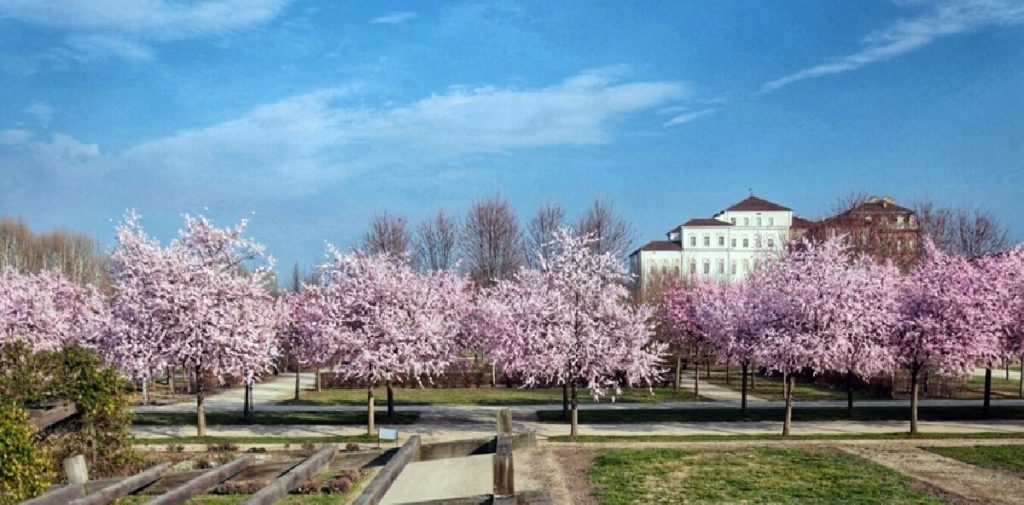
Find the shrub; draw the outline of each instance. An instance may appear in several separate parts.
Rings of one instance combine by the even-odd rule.
[[[359,451],[361,446],[357,443],[353,443],[349,442],[351,443],[347,443],[345,447],[345,451]]]
[[[223,442],[225,443],[209,444],[206,447],[207,452],[234,452],[240,448],[235,444],[227,442]]]
[[[49,485],[51,474],[48,462],[39,452],[33,441],[33,429],[28,423],[27,413],[20,407],[10,402],[0,399],[0,504],[14,503],[42,493]]]

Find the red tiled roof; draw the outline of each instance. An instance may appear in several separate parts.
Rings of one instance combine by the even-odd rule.
[[[633,252],[631,255],[641,251],[680,251],[682,248],[679,243],[672,241],[650,241]]]
[[[727,208],[726,211],[787,211],[792,210],[788,208],[751,195],[747,198]]]
[[[697,218],[695,219],[691,219],[681,225],[685,227],[705,227],[728,226],[732,226],[731,223],[711,218]]]
[[[797,216],[793,216],[792,221],[792,227],[795,228],[808,229],[812,227],[817,224],[816,222],[802,218]]]

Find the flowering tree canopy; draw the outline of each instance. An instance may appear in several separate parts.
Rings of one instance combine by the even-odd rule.
[[[102,296],[91,286],[83,287],[68,280],[58,273],[47,271],[36,274],[22,274],[7,266],[0,274],[0,344],[16,340],[25,341],[34,351],[55,349],[70,344],[92,345],[105,331],[110,321]]]
[[[625,271],[611,253],[593,253],[588,238],[574,237],[563,229],[555,237],[556,253],[541,262],[541,270],[522,270],[510,279],[498,282],[486,295],[483,301],[492,321],[485,336],[492,359],[503,368],[520,374],[526,387],[542,384],[569,384],[572,390],[572,434],[576,434],[577,387],[586,388],[595,398],[620,392],[619,376],[628,384],[651,384],[660,372],[659,365],[666,345],[652,342],[653,330],[650,319],[654,312],[647,306],[631,307],[626,304]]]
[[[179,363],[195,368],[197,377],[197,401],[200,437],[205,433],[203,378],[206,373],[222,379],[226,376],[250,376],[269,367],[277,354],[276,332],[280,312],[266,288],[272,280],[272,259],[248,272],[244,262],[262,257],[262,246],[243,237],[246,221],[232,228],[218,228],[208,219],[185,216],[185,228],[166,249],[145,234],[136,215],[129,213],[118,229],[118,243],[111,256],[111,267],[114,280],[113,329],[103,347],[106,355],[132,376],[146,377],[152,368],[166,364]]]
[[[324,267],[325,286],[319,287],[307,286],[299,297],[293,313],[300,343],[307,356],[324,356],[323,363],[328,363],[345,376],[368,384],[369,429],[372,433],[372,388],[378,384],[419,380],[439,375],[460,355],[465,345],[463,322],[471,306],[467,280],[445,271],[417,273],[405,259],[391,255],[370,255],[360,252],[344,255],[332,247],[329,252],[332,261]]]

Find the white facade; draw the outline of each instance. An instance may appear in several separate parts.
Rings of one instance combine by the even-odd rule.
[[[743,279],[761,262],[772,255],[781,253],[790,238],[794,212],[790,209],[752,196],[709,218],[693,219],[667,232],[667,242],[653,242],[637,250],[631,257],[631,266],[634,274],[638,276],[641,289],[645,289],[653,278],[650,269],[651,265],[671,264],[670,255],[674,255],[680,277],[693,281],[704,280],[721,283],[732,283]],[[667,251],[649,249],[666,249],[668,243],[677,244],[679,250]]]
[[[672,278],[678,279],[682,273],[681,266],[681,250],[647,250],[641,249],[630,256],[630,269],[636,276],[642,290],[646,290],[651,283]]]

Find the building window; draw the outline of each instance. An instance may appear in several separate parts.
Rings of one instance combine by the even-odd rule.
[[[731,273],[732,275],[736,275],[737,271],[737,263],[734,259],[731,263]]]
[[[724,260],[720,259],[718,261],[718,273],[720,274],[724,274],[725,272],[725,264]]]
[[[909,251],[913,251],[914,249],[915,244],[914,240],[910,239],[907,243],[907,248]]]
[[[718,235],[718,246],[723,247],[725,246],[725,237],[720,235],[719,237]]]
[[[731,247],[734,248],[736,247],[736,243],[737,243],[735,238],[732,238],[731,241]]]
[[[767,245],[769,249],[773,248],[774,246],[774,240],[770,238],[768,239],[767,240]]]
[[[691,238],[690,243],[691,247],[696,247],[696,237],[694,236],[689,237]]]
[[[903,244],[902,240],[897,240],[896,243],[896,248],[897,252],[902,252],[903,250]]]
[[[695,275],[696,273],[696,263],[695,261],[691,261],[690,266],[690,271],[691,275]]]
[[[745,217],[744,220],[744,226],[748,226],[750,225],[750,221],[749,217]]]
[[[734,217],[729,219],[732,225],[735,225],[736,223],[736,218]]]
[[[665,265],[663,265],[662,268],[662,275],[667,275],[668,271],[668,267]]]
[[[761,248],[762,246],[762,240],[760,236],[756,237],[755,238],[755,247],[757,248]]]
[[[774,218],[772,217],[768,217],[768,226],[774,226]]]
[[[703,264],[703,273],[706,275],[710,274],[710,262],[706,259]]]
[[[757,227],[761,227],[762,225],[762,219],[761,217],[757,217],[756,220],[756,225]]]
[[[742,242],[742,246],[745,248],[748,248],[749,246],[749,239],[747,238],[743,238]]]
[[[747,259],[743,259],[745,260],[742,260],[742,268],[744,273],[748,272],[749,270],[749,262]]]
[[[703,239],[703,244],[705,247],[709,247],[710,245],[710,236],[704,236]]]

